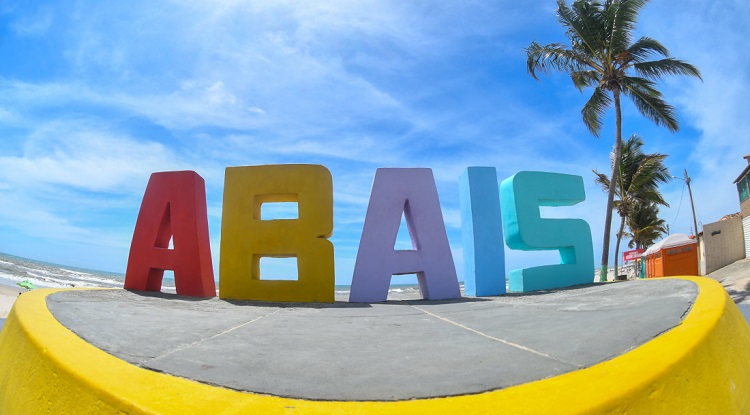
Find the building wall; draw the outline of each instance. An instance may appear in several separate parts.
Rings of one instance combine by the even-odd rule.
[[[712,223],[703,226],[703,238],[705,245],[705,252],[706,274],[710,273],[745,257],[744,241],[743,236],[742,221],[740,217],[736,217],[730,219]]]
[[[740,203],[741,210],[741,214],[742,218],[750,216],[750,198],[748,198]]]
[[[703,276],[707,275],[706,268],[705,241],[704,232],[702,231],[698,234],[697,238],[699,246],[698,256],[699,276]]]

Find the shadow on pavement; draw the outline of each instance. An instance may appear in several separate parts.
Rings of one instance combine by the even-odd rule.
[[[750,324],[750,304],[737,304],[737,306],[740,310],[748,323]]]

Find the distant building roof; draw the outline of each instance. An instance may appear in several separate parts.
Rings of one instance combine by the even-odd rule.
[[[692,244],[696,244],[696,240],[685,234],[673,234],[668,236],[664,239],[656,243],[647,249],[643,254],[643,256],[647,256],[655,253],[663,249]]]
[[[742,157],[748,162],[748,164],[743,171],[742,171],[734,182],[735,184],[739,182],[744,176],[746,174],[750,171],[750,154]]]
[[[736,212],[738,213],[734,213],[726,215],[719,219],[719,221],[723,221],[735,218],[737,218],[741,217],[741,212]]]

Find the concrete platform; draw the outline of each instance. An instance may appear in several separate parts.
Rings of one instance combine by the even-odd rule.
[[[94,346],[137,366],[232,389],[301,399],[355,401],[378,400],[401,400],[480,393],[538,380],[587,367],[619,355],[678,325],[691,307],[699,291],[694,283],[681,280],[664,280],[647,283],[640,282],[599,285],[561,291],[444,301],[398,301],[365,305],[345,302],[330,304],[295,304],[200,300],[172,295],[135,293],[121,290],[59,292],[46,298],[48,308],[59,322]]]
[[[20,296],[0,335],[0,386],[0,413],[141,413],[145,414],[262,413],[266,414],[349,413],[486,413],[501,409],[513,413],[747,413],[750,409],[750,328],[720,284],[702,277],[600,284],[550,292],[437,302],[405,300],[374,304],[287,304],[209,300],[114,290],[35,291]]]

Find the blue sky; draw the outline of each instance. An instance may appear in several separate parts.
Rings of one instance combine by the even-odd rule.
[[[579,174],[585,178],[587,200],[577,206],[542,210],[548,216],[585,218],[592,228],[596,262],[600,257],[605,195],[593,182],[592,168],[607,172],[614,133],[611,112],[599,139],[588,134],[578,112],[590,93],[579,93],[565,75],[546,76],[538,83],[526,73],[524,48],[533,40],[544,44],[564,40],[552,0],[432,2],[412,1],[148,1],[108,2],[83,0],[66,2],[5,1],[0,10],[0,252],[79,267],[124,272],[134,224],[149,175],[156,171],[193,169],[205,178],[214,264],[218,269],[224,168],[230,166],[309,162],[328,166],[334,178],[336,282],[349,284],[376,167],[432,167],[457,268],[462,276],[458,177],[467,166],[495,166],[500,181],[523,169]],[[682,129],[675,135],[644,120],[629,103],[625,107],[623,135],[640,134],[648,151],[670,154],[666,164],[678,177],[686,167],[691,175],[699,222],[709,223],[740,209],[733,181],[746,164],[742,156],[750,153],[750,122],[747,99],[750,94],[750,56],[745,51],[750,32],[750,3],[743,1],[654,1],[643,10],[637,34],[658,38],[676,56],[700,67],[705,81],[675,77],[659,84],[668,101],[676,106]],[[683,181],[675,180],[662,188],[670,207],[661,212],[673,232],[689,233],[693,225]],[[555,254],[507,251],[507,270],[557,261]]]

